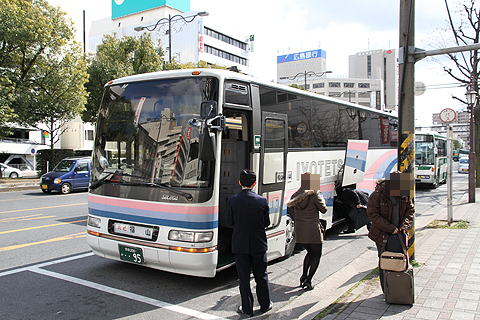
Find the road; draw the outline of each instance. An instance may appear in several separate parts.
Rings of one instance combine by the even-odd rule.
[[[136,319],[199,319],[239,318],[235,311],[240,301],[235,267],[220,272],[214,279],[196,278],[150,269],[140,266],[103,259],[92,254],[85,240],[85,229],[87,214],[87,193],[81,192],[64,195],[56,193],[44,194],[39,190],[0,193],[0,277],[2,285],[0,289],[0,318],[11,319],[115,319],[121,318]],[[347,225],[340,225],[328,231],[324,246],[321,264],[312,284],[317,284],[368,250],[377,250],[367,237],[366,227],[353,234],[340,234]],[[291,301],[300,297],[304,291],[297,287],[305,251],[297,251],[288,260],[271,262],[268,268],[274,305],[275,319],[291,319],[293,315],[282,312],[282,308]],[[416,211],[419,216],[438,202],[446,205],[446,185],[441,185],[438,189],[418,188],[416,195]],[[454,200],[464,194],[467,187],[467,175],[454,172]]]

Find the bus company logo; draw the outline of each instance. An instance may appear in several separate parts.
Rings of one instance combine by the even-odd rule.
[[[178,201],[178,196],[176,195],[172,195],[164,194],[161,199],[163,200],[174,201]]]

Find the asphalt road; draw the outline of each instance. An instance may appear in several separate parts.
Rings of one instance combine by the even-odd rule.
[[[137,319],[192,319],[239,318],[235,311],[240,301],[235,267],[220,272],[215,278],[197,278],[164,272],[135,265],[108,260],[92,255],[85,239],[85,229],[87,214],[87,193],[81,192],[64,195],[56,193],[44,194],[39,190],[0,193],[0,311],[1,319],[116,319],[120,318]],[[317,284],[368,250],[377,250],[366,235],[367,231],[365,227],[352,234],[340,234],[347,225],[340,225],[328,231],[320,267],[312,284]],[[305,251],[297,251],[288,260],[271,262],[268,268],[274,305],[275,319],[292,319],[292,314],[282,313],[282,308],[291,301],[300,297],[305,292],[297,287]],[[446,203],[446,185],[442,185],[437,189],[419,188],[416,194],[416,213],[420,215],[437,203]],[[467,175],[454,172],[454,199],[464,193],[467,186]]]

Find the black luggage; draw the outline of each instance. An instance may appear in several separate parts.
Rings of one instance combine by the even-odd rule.
[[[414,303],[414,286],[413,267],[409,266],[405,271],[401,272],[390,271],[384,270],[384,293],[386,302],[392,304],[403,304],[410,305]]]
[[[362,208],[354,208],[349,212],[349,216],[352,221],[353,221],[353,225],[356,230],[370,223],[370,221],[368,217],[367,210],[365,206],[360,207]]]
[[[400,242],[403,252],[407,258],[407,269],[401,272],[384,270],[383,271],[384,275],[383,279],[384,283],[383,287],[384,291],[385,301],[391,304],[405,304],[410,305],[414,303],[414,282],[413,267],[409,264],[408,253],[404,242],[398,233],[398,237],[390,237],[393,242]],[[382,253],[388,245],[386,241],[390,239],[387,235],[382,249]]]

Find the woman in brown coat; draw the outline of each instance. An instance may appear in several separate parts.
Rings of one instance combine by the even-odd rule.
[[[296,242],[303,245],[307,251],[303,265],[303,273],[300,279],[300,286],[309,290],[313,289],[311,281],[319,265],[322,251],[323,236],[322,227],[319,217],[319,211],[325,213],[327,209],[324,199],[319,196],[317,190],[307,190],[299,189],[293,194],[291,199],[287,203],[287,207],[294,207],[295,213],[295,222]]]

